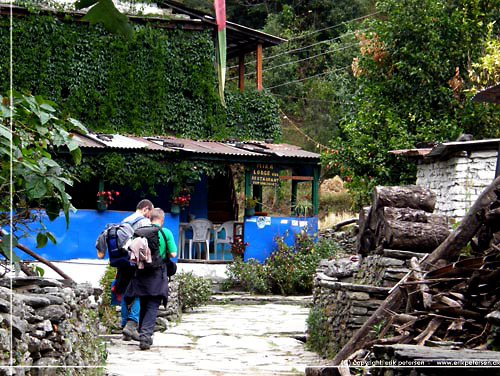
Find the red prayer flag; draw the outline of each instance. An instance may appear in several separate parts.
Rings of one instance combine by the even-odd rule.
[[[225,0],[214,0],[214,7],[215,11],[218,34],[217,49],[216,53],[218,69],[219,87],[219,93],[222,103],[225,107],[224,92],[225,81],[226,67],[226,21]]]
[[[222,31],[226,26],[226,15],[225,4],[225,0],[214,0],[214,6],[216,17],[216,22],[218,26],[218,31]]]

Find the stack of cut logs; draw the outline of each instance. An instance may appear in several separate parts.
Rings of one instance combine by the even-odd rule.
[[[433,214],[436,198],[435,194],[431,191],[418,186],[408,186],[386,187],[379,186],[375,188],[373,196],[373,206],[362,208],[359,217],[359,230],[357,246],[357,253],[367,255],[375,252],[382,253],[383,249],[387,249],[429,253],[439,245],[449,234],[447,218],[443,216]]]
[[[335,357],[334,364],[338,364],[344,359],[353,358],[357,350],[376,344],[411,344],[458,348],[486,349],[492,334],[492,326],[500,324],[500,287],[498,283],[500,276],[500,178],[497,178],[478,198],[458,226],[446,239],[442,238],[445,225],[440,222],[428,227],[420,225],[422,236],[432,240],[415,241],[416,226],[408,226],[409,241],[414,251],[417,243],[423,245],[430,254],[411,260],[411,270],[391,291],[387,298]],[[400,244],[398,237],[404,235],[400,231],[403,215],[401,211],[399,216],[386,216],[389,202],[396,202],[396,199],[385,199],[386,188],[376,190],[374,207],[370,210],[360,226],[360,237],[364,242],[359,251],[366,252],[374,246]],[[428,213],[433,205],[428,205],[427,210],[421,205],[427,202],[433,203],[433,198],[423,191],[415,196],[415,209],[420,209],[419,218],[430,218]],[[376,336],[370,328],[379,323],[384,323]],[[436,241],[439,234],[438,248],[430,246],[430,241]],[[430,221],[420,223],[430,226]],[[412,211],[412,218],[418,216]]]

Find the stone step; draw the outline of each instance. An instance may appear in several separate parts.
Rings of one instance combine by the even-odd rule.
[[[277,304],[286,304],[306,306],[312,302],[312,295],[304,296],[292,296],[270,295],[255,295],[243,292],[225,292],[223,293],[218,293],[211,296],[211,302],[214,304],[266,304],[270,303]]]

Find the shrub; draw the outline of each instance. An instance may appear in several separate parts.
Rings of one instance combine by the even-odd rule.
[[[231,265],[230,263],[226,270],[227,278],[224,282],[222,287],[227,290],[228,289],[235,286],[241,286],[246,291],[257,293],[265,294],[270,292],[268,279],[264,265],[254,259],[251,259],[245,262],[240,258],[236,258]]]
[[[332,241],[322,240],[316,243],[311,235],[304,233],[296,236],[295,244],[291,246],[286,245],[281,237],[277,237],[277,250],[262,264],[252,259],[245,262],[238,260],[229,265],[226,271],[228,277],[223,286],[226,289],[239,285],[246,291],[257,293],[274,293],[287,295],[312,293],[313,279],[316,267],[321,259],[333,256],[337,250],[337,246]]]
[[[321,259],[329,257],[335,254],[337,249],[334,243],[326,241],[315,242],[313,237],[305,233],[297,234],[294,246],[288,246],[284,243],[283,238],[276,238],[278,249],[267,259],[265,264],[267,269],[270,282],[270,288],[272,292],[286,295],[299,294],[308,294],[312,293],[313,281],[315,270]]]
[[[183,312],[208,303],[212,293],[211,281],[205,277],[196,276],[191,272],[181,272],[174,277],[179,284],[178,297],[179,295],[179,306]]]
[[[111,285],[116,276],[116,268],[112,267],[108,265],[103,276],[100,279],[99,283],[103,291],[101,297],[102,301],[99,305],[98,310],[99,319],[106,328],[109,334],[116,329],[120,329],[119,324],[119,317],[116,311],[114,306],[111,306]]]
[[[314,306],[310,310],[306,321],[307,325],[307,333],[308,335],[306,344],[306,348],[328,358],[332,358],[335,354],[332,350],[329,341],[329,329],[328,316],[324,312],[323,308]]]

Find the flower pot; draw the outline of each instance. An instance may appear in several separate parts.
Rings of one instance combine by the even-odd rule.
[[[180,205],[172,204],[171,207],[171,214],[179,214],[181,210],[179,206]]]
[[[255,215],[255,208],[245,208],[245,216],[251,216]]]
[[[98,201],[97,204],[97,210],[101,212],[106,210],[107,208],[107,203],[104,201]]]

